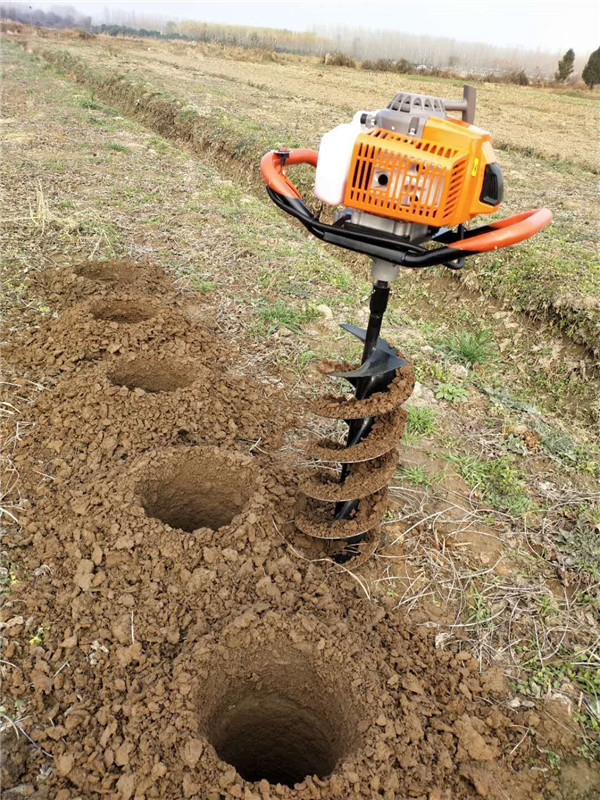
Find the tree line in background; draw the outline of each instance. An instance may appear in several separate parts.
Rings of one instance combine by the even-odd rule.
[[[531,80],[542,82],[549,78],[556,63],[556,55],[517,48],[504,48],[483,44],[459,42],[447,38],[409,35],[398,32],[365,30],[342,27],[306,32],[192,21],[175,22],[119,10],[105,10],[106,23],[94,25],[90,16],[81,14],[73,8],[61,6],[46,12],[29,6],[0,2],[0,17],[22,23],[55,28],[81,28],[89,32],[115,36],[149,37],[162,39],[195,41],[307,55],[320,56],[326,64],[351,67],[360,66],[365,69],[403,73],[419,72],[423,74],[444,75],[465,73],[491,81],[498,80],[527,86]],[[580,58],[581,79],[591,88],[600,83],[600,47],[585,62]],[[557,83],[564,83],[574,77],[577,61],[575,52],[570,48],[559,60],[554,79]]]
[[[585,66],[582,72],[582,79],[590,89],[600,83],[600,47],[597,50],[591,53]],[[555,74],[555,81],[559,83],[564,83],[570,78],[574,70],[575,55],[574,51],[571,47],[558,62],[558,68]]]
[[[10,3],[0,3],[0,17],[27,24],[61,29],[78,27],[89,31],[92,26],[92,16],[83,15],[72,7],[62,6],[54,8],[46,12],[40,9],[36,9],[28,4],[17,5]]]

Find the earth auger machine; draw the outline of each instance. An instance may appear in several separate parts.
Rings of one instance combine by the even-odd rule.
[[[452,270],[462,269],[467,257],[516,244],[534,235],[552,221],[552,212],[542,207],[475,227],[467,226],[475,216],[497,212],[503,199],[503,179],[488,132],[474,125],[476,90],[466,85],[460,101],[404,92],[397,93],[385,109],[357,112],[351,122],[339,125],[323,136],[318,153],[310,149],[274,150],[264,156],[260,165],[270,198],[282,210],[299,220],[311,233],[323,241],[371,257],[372,291],[367,329],[347,324],[340,326],[363,343],[361,364],[323,362],[319,370],[330,377],[347,380],[354,396],[328,395],[312,403],[311,410],[318,415],[347,422],[346,445],[327,439],[309,444],[308,452],[316,462],[299,484],[301,489],[295,523],[302,534],[330,541],[333,561],[357,565],[374,553],[379,540],[379,526],[387,509],[387,485],[396,467],[406,415],[402,405],[414,390],[414,371],[403,355],[379,335],[392,284],[402,267],[416,270],[440,264]],[[321,221],[308,207],[286,173],[289,167],[300,164],[316,166],[314,196],[335,209],[332,223]]]

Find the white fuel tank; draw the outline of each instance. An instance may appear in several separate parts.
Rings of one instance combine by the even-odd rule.
[[[353,149],[357,136],[368,128],[361,124],[361,118],[365,112],[360,110],[355,115],[350,123],[342,123],[324,135],[321,140],[315,180],[314,193],[319,200],[330,205],[338,205],[343,202]]]

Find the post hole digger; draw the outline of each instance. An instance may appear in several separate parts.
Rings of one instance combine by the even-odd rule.
[[[317,462],[300,484],[302,493],[295,524],[303,534],[335,542],[334,561],[359,563],[373,554],[378,542],[378,527],[386,510],[386,486],[397,464],[397,447],[407,418],[402,406],[414,388],[413,367],[380,334],[392,282],[397,278],[400,267],[417,269],[441,264],[456,271],[464,266],[466,257],[506,247],[531,237],[552,222],[552,212],[542,207],[472,228],[466,226],[476,215],[497,212],[503,199],[503,177],[494,155],[490,134],[474,125],[475,89],[466,85],[461,101],[399,92],[384,110],[357,112],[351,122],[338,126],[323,136],[318,153],[307,149],[269,151],[260,162],[270,199],[282,210],[298,219],[311,233],[326,242],[372,257],[370,314],[366,330],[345,323],[341,327],[364,343],[360,365],[323,362],[319,369],[328,376],[348,380],[354,397],[329,395],[313,403],[311,410],[318,415],[347,422],[348,431],[345,445],[326,439],[310,444],[308,452]],[[333,223],[325,223],[312,213],[287,175],[288,167],[304,163],[316,167],[315,196],[325,204],[336,207]],[[322,468],[327,463],[341,465],[338,472]],[[449,116],[450,111],[460,112],[460,118]]]

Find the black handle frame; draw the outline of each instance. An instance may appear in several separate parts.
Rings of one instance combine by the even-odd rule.
[[[458,234],[448,229],[442,228],[430,240],[441,243],[445,246],[430,249],[375,230],[351,224],[349,214],[332,224],[322,223],[309,209],[301,199],[293,197],[286,197],[267,186],[267,192],[274,203],[282,210],[298,219],[313,235],[328,243],[384,260],[403,267],[415,269],[441,265],[453,270],[460,270],[465,265],[465,256],[478,254],[477,250],[461,251],[451,246],[474,236],[493,230],[492,226],[482,226],[469,231],[460,225]]]

